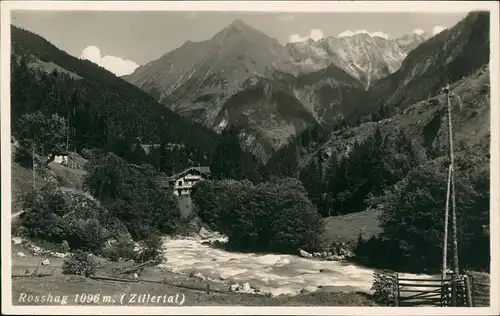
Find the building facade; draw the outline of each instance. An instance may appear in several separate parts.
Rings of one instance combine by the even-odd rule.
[[[172,191],[174,195],[179,196],[187,196],[191,195],[191,191],[194,185],[203,180],[210,179],[211,175],[209,167],[190,167],[168,178],[168,186]]]

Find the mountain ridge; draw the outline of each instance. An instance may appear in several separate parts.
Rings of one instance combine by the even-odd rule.
[[[467,48],[481,50],[488,44],[483,35],[473,36],[474,32],[483,32],[487,24],[474,22],[484,20],[480,13],[471,13],[455,26],[429,38],[427,34],[415,33],[389,40],[379,36],[373,36],[363,33],[337,38],[329,37],[315,41],[310,39],[306,41],[283,46],[275,39],[241,21],[236,21],[217,33],[209,40],[198,42],[188,42],[125,78],[176,112],[220,133],[228,125],[238,125],[241,131],[240,138],[246,150],[257,149],[262,160],[266,161],[289,140],[309,128],[320,125],[331,131],[347,124],[353,126],[363,122],[383,119],[400,110],[400,103],[411,104],[430,97],[437,92],[437,86],[449,81],[453,82],[476,70],[487,61],[484,52],[477,57],[467,52]],[[437,65],[452,65],[452,80],[442,80],[441,70],[430,72],[426,60],[432,60]],[[461,71],[459,60],[472,62]],[[289,107],[278,104],[286,99]],[[272,131],[280,129],[285,132],[280,134]],[[305,110],[296,111],[301,104]],[[253,91],[244,93],[247,88]],[[287,98],[277,96],[286,94]]]

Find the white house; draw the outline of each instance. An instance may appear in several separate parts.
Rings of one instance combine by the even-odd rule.
[[[210,168],[208,167],[190,167],[168,178],[169,186],[170,189],[173,190],[174,195],[179,196],[183,196],[190,195],[192,187],[198,182],[206,179],[210,179],[211,175]]]

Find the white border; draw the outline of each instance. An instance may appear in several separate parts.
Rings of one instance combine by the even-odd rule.
[[[499,124],[500,120],[499,101],[499,3],[495,1],[374,1],[248,1],[179,1],[175,2],[143,1],[138,2],[100,1],[1,1],[1,113],[1,175],[2,235],[10,238],[2,238],[2,314],[50,314],[54,315],[69,314],[77,315],[86,314],[116,314],[131,315],[140,314],[219,315],[253,315],[260,314],[279,315],[283,314],[296,315],[435,315],[500,315],[498,296],[500,297],[499,286],[500,282],[499,267],[499,208]],[[10,218],[11,197],[10,112],[10,10],[55,10],[59,11],[74,10],[141,11],[237,11],[276,12],[445,12],[490,11],[490,29],[491,119],[490,220],[491,242],[491,306],[487,308],[406,308],[376,307],[247,307],[235,306],[213,307],[140,307],[111,306],[107,307],[81,306],[76,307],[72,306],[12,306],[11,286],[11,261]]]

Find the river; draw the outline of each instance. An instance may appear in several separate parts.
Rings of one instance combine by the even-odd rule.
[[[165,238],[167,267],[175,272],[189,273],[193,271],[199,272],[208,278],[215,280],[223,279],[241,283],[248,282],[252,287],[264,292],[276,294],[297,294],[304,288],[310,286],[316,287],[321,286],[325,290],[335,291],[354,290],[370,293],[373,280],[373,270],[365,267],[346,262],[330,261],[323,261],[291,255],[246,253],[231,252],[215,248],[205,244],[201,238]]]

